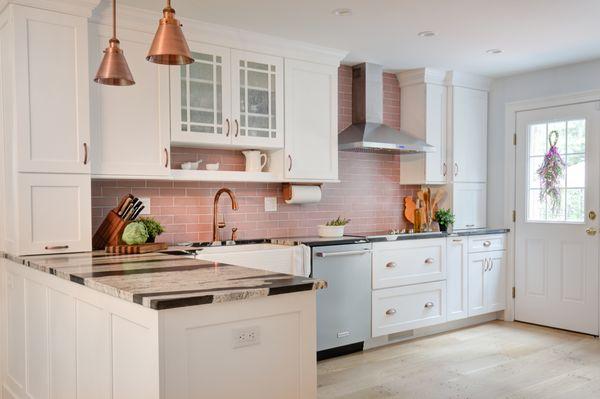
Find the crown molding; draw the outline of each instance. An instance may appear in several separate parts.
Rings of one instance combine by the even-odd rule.
[[[450,86],[462,87],[467,88],[485,91],[489,91],[491,84],[492,79],[485,77],[471,74],[467,73],[454,71],[450,71],[446,78],[446,83]]]
[[[250,51],[331,65],[339,66],[341,60],[345,58],[348,52],[340,50],[282,38],[187,18],[178,14],[177,17],[182,24],[184,33],[188,41],[192,42],[207,43],[240,50]],[[139,31],[154,34],[163,11],[159,9],[154,12],[129,6],[119,5],[117,10],[119,28]],[[93,12],[91,21],[99,24],[108,25],[112,24],[110,2],[106,0],[102,0],[100,4]]]
[[[16,5],[64,13],[89,18],[92,14],[93,10],[98,6],[101,0],[0,0],[0,12],[10,5]]]
[[[435,84],[442,85],[446,84],[447,71],[430,68],[417,68],[419,69],[408,70],[396,74],[400,87],[404,87],[419,84]]]

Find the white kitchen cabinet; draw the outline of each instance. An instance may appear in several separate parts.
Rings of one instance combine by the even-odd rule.
[[[452,163],[452,178],[454,182],[483,183],[487,182],[487,127],[488,95],[487,91],[463,87],[450,87],[450,110],[451,123],[450,134],[452,138],[450,148]]]
[[[106,177],[114,176],[153,177],[170,175],[169,68],[147,62],[145,57],[154,36],[150,34],[119,28],[119,39],[135,81],[136,85],[124,87],[102,85],[89,81],[91,87],[92,125],[92,175]],[[111,27],[104,25],[90,24],[90,74],[94,75],[100,63],[103,50],[106,46],[111,35]]]
[[[446,261],[447,267],[447,277],[446,281],[447,293],[447,321],[462,319],[468,317],[468,239],[464,237],[455,236],[446,238],[447,246],[447,257]]]
[[[399,73],[398,77],[401,88],[401,128],[410,134],[421,139],[435,147],[435,151],[426,153],[402,154],[400,161],[401,165],[400,170],[402,184],[446,184],[448,172],[446,137],[447,137],[447,103],[448,89],[444,83],[445,72],[428,69],[422,69]]]
[[[452,186],[452,200],[455,217],[455,222],[453,226],[455,230],[466,229],[482,228],[486,226],[486,210],[487,196],[485,183],[454,183]]]
[[[6,61],[14,63],[14,115],[13,128],[16,135],[18,158],[17,167],[19,172],[72,173],[90,174],[89,151],[90,144],[88,50],[88,31],[86,18],[26,7],[12,6],[8,12],[12,12],[12,23],[14,43],[8,48],[15,53]]]
[[[338,180],[337,124],[338,102],[337,84],[338,72],[336,67],[288,59],[285,64],[285,178],[290,181],[315,180]]]
[[[469,295],[468,299],[469,309],[468,316],[474,316],[497,311],[504,310],[506,306],[506,298],[505,294],[506,282],[506,251],[489,251],[469,254],[468,269],[468,287]]]
[[[19,197],[18,211],[19,239],[17,253],[23,255],[91,251],[91,183],[88,175],[37,174],[29,174],[19,173],[18,199]]]

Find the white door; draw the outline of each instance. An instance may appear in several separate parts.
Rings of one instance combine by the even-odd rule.
[[[230,49],[201,43],[189,42],[194,60],[194,64],[171,68],[170,72],[171,88],[171,121],[172,143],[180,145],[201,145],[205,146],[218,145],[227,145],[231,143],[232,122],[231,117],[231,85],[230,62]]]
[[[147,62],[145,57],[152,40],[152,35],[141,32],[119,29],[119,38],[136,85],[124,87],[101,85],[91,81],[92,135],[92,174],[106,176],[126,175],[144,177],[170,175],[169,68]],[[102,52],[111,36],[111,29],[107,26],[90,24],[91,38],[91,54],[90,69],[94,75],[101,61]]]
[[[468,268],[468,239],[464,237],[447,237],[447,295],[447,321],[462,319],[468,317],[468,278],[467,274]]]
[[[329,66],[293,60],[285,60],[285,138],[286,160],[285,177],[292,180],[312,179],[327,180],[338,180],[337,119],[337,68]]]
[[[598,219],[590,212],[598,212],[599,198],[599,156],[600,110],[599,103],[594,102],[535,110],[517,113],[516,184],[515,280],[516,286],[515,319],[523,321],[591,334],[598,335],[598,237],[596,233]],[[559,181],[560,201],[554,208],[548,199],[540,200],[540,181],[536,173],[548,148],[549,134],[555,130],[558,134],[557,148],[566,165],[563,178]]]
[[[283,148],[284,141],[283,100],[283,58],[270,56],[255,53],[232,50],[231,54],[232,72],[232,116],[233,120],[232,133],[232,143],[239,147],[273,149]]]

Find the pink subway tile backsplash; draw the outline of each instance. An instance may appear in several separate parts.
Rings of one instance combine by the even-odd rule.
[[[339,152],[339,173],[341,184],[324,184],[322,201],[318,204],[296,205],[285,204],[282,198],[282,185],[273,183],[232,183],[107,180],[94,180],[92,184],[93,228],[97,228],[109,210],[117,205],[119,198],[127,193],[151,199],[151,214],[165,226],[167,232],[158,239],[164,242],[173,243],[193,241],[208,241],[212,239],[212,207],[214,194],[222,187],[230,187],[238,197],[239,211],[232,212],[230,199],[225,195],[221,197],[220,209],[223,213],[227,226],[223,231],[223,239],[230,236],[232,227],[238,227],[238,238],[258,238],[317,235],[317,225],[337,216],[350,217],[352,221],[347,228],[347,232],[352,233],[387,230],[406,227],[403,215],[403,196],[414,195],[418,186],[404,186],[399,184],[400,172],[399,155]],[[238,151],[172,147],[172,163],[174,168],[179,168],[181,163],[201,159],[206,163],[221,163],[220,170],[244,170],[244,156]],[[339,69],[339,131],[352,124],[352,68],[342,65]],[[383,78],[384,90],[384,123],[400,129],[400,92],[395,75],[386,73]],[[264,212],[264,200],[266,196],[277,197],[278,212]]]

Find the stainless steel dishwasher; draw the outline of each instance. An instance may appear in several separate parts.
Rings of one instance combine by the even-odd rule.
[[[328,284],[326,289],[317,292],[317,356],[318,360],[362,350],[365,339],[370,338],[371,322],[371,243],[312,247],[312,271],[313,277],[325,280]]]

